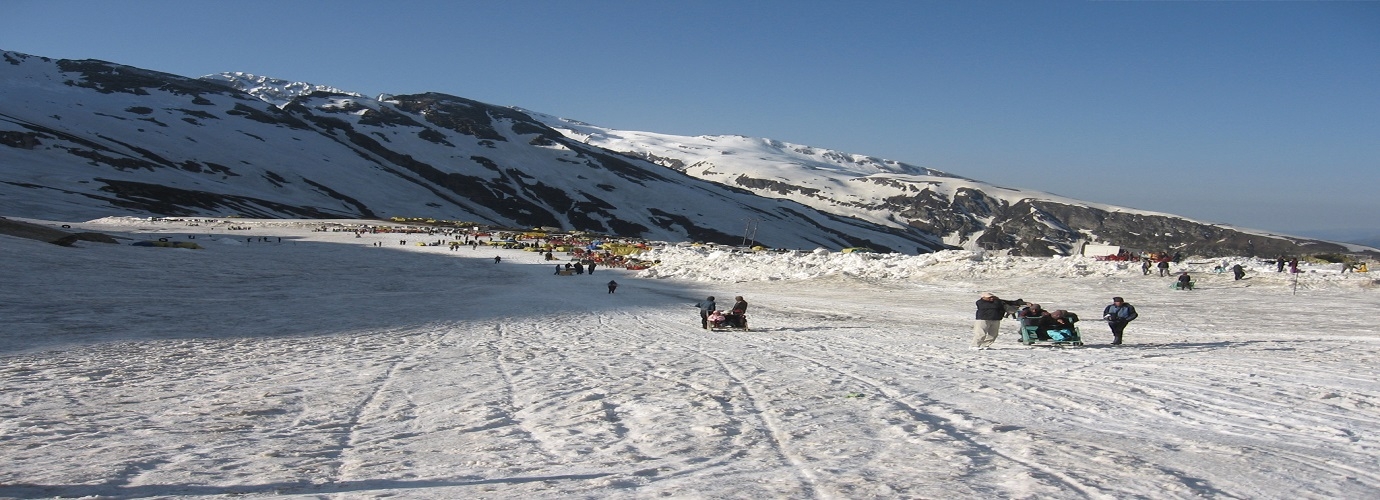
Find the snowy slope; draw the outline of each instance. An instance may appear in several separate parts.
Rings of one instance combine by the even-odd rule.
[[[764,139],[735,136],[682,137],[651,133],[619,131],[442,94],[384,95],[376,99],[326,86],[231,72],[194,79],[99,61],[54,60],[5,51],[0,76],[0,214],[41,217],[93,218],[111,214],[339,218],[417,217],[516,227],[553,227],[647,238],[803,249],[865,246],[879,250],[922,253],[950,248],[1001,249],[1026,256],[1078,254],[1084,243],[1106,243],[1137,251],[1173,251],[1211,255],[1286,255],[1355,252],[1357,247],[1258,232],[1000,186],[898,162]]]
[[[1305,240],[1256,230],[1240,229],[1168,214],[1083,201],[1043,192],[994,185],[945,172],[895,161],[761,138],[738,136],[678,136],[648,132],[616,130],[530,111],[524,111],[574,140],[643,158],[702,179],[748,190],[762,196],[795,201],[816,209],[894,227],[918,227],[943,237],[946,244],[972,249],[1001,248],[1027,254],[1046,255],[1075,253],[1082,242],[1107,243],[1147,251],[1172,247],[1207,253],[1277,252],[1278,248],[1256,248],[1255,243],[1280,239]],[[1368,250],[1350,245],[1345,251]],[[1204,238],[1184,238],[1188,235],[1208,235]]]
[[[691,240],[797,248],[868,246],[900,250],[943,248],[936,238],[919,230],[884,227],[730,189],[564,138],[521,113],[453,96],[424,94],[373,99],[324,91],[324,87],[245,76],[196,80],[97,61],[57,61],[5,52],[6,64],[0,64],[0,157],[1,214],[89,218],[112,214],[286,217],[420,217],[516,227],[553,227],[647,238]]]
[[[85,243],[69,248],[0,235],[0,379],[0,498],[274,498],[369,497],[418,498],[1374,498],[1380,495],[1380,386],[1375,385],[1379,332],[1363,311],[1380,307],[1371,276],[1305,264],[1300,276],[1278,273],[1260,260],[1227,258],[1250,268],[1246,281],[1210,272],[1218,261],[1188,264],[1201,288],[1182,293],[1123,264],[1076,258],[1003,257],[955,251],[913,257],[828,253],[750,254],[668,247],[659,266],[644,273],[599,268],[595,275],[559,277],[533,252],[398,245],[398,234],[353,234],[358,221],[109,220],[34,222],[143,240],[196,241],[206,248],[191,250]],[[1009,321],[995,351],[968,351],[974,300],[984,290],[1080,313],[1089,345],[1081,348],[1027,348],[1014,342]],[[690,304],[708,295],[747,298],[753,332],[704,332]],[[1112,294],[1125,296],[1142,314],[1128,329],[1128,346],[1108,347],[1106,327],[1093,320]]]
[[[963,189],[980,190],[1010,204],[1033,198],[1090,206],[1105,210],[1135,211],[1131,209],[1102,204],[1092,204],[1047,193],[998,186],[965,178],[945,172],[895,161],[767,139],[741,136],[681,136],[603,128],[578,121],[527,111],[531,115],[577,140],[607,149],[635,154],[698,177],[725,184],[747,186],[747,179],[777,181],[795,188],[783,193],[768,186],[755,189],[764,195],[783,197],[825,210],[839,210],[883,224],[901,225],[880,208],[884,199],[907,193],[915,185],[950,200]],[[1136,211],[1144,214],[1169,216],[1163,213]]]

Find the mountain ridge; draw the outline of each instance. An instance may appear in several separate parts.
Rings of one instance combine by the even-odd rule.
[[[517,108],[497,106],[439,93],[368,97],[330,87],[233,72],[194,79],[101,61],[56,60],[5,51],[0,72],[0,157],[6,168],[0,211],[42,218],[68,209],[87,214],[212,215],[325,218],[406,216],[462,220],[520,227],[545,226],[665,240],[688,240],[794,248],[866,246],[885,251],[924,252],[957,247],[998,249],[1029,255],[1070,254],[1085,242],[1112,243],[1143,250],[1169,249],[1206,254],[1349,252],[1353,248],[1321,241],[1244,232],[1225,226],[1001,187],[933,169],[867,156],[743,136],[684,137],[610,130]]]
[[[47,218],[63,213],[94,218],[107,215],[181,215],[328,218],[424,217],[515,227],[554,227],[660,240],[690,240],[732,244],[756,243],[785,248],[869,246],[884,249],[942,249],[944,245],[924,232],[881,227],[701,181],[652,164],[573,141],[514,110],[438,93],[393,96],[380,100],[319,90],[295,96],[281,107],[226,85],[99,61],[54,60],[8,52],[0,64],[0,144],[0,160],[4,165],[0,212]],[[761,220],[760,228],[747,235],[743,221],[748,216]]]
[[[1044,192],[999,186],[939,170],[895,161],[766,139],[741,136],[677,136],[648,132],[609,129],[574,120],[529,111],[531,115],[576,140],[639,157],[708,180],[746,189],[762,196],[789,199],[830,213],[842,213],[883,225],[918,227],[941,236],[948,245],[971,248],[1014,249],[1029,255],[1073,254],[1080,243],[1117,244],[1141,251],[1190,249],[1205,253],[1255,254],[1260,251],[1294,253],[1300,251],[1275,244],[1279,239],[1311,245],[1320,240],[1233,227],[1165,213],[1079,200]],[[1173,235],[1188,231],[1202,236],[1191,242]],[[725,142],[737,142],[736,152],[725,155]],[[768,157],[764,153],[767,148],[785,153]],[[1348,246],[1346,251],[1364,250],[1357,244]]]

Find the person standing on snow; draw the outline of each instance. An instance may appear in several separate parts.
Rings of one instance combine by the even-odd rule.
[[[1122,297],[1113,297],[1113,303],[1104,308],[1104,312],[1103,319],[1107,321],[1113,335],[1113,340],[1112,345],[1122,345],[1123,337],[1124,330],[1128,323],[1136,319],[1138,315],[1134,307],[1130,303],[1125,303]]]
[[[1240,280],[1244,278],[1245,272],[1244,268],[1240,264],[1236,264],[1231,267],[1235,280]]]
[[[611,294],[615,293],[615,291],[618,285],[615,280],[610,280],[607,284],[608,289],[608,293]]]
[[[695,306],[700,310],[700,314],[703,329],[709,329],[709,316],[716,308],[715,297],[709,296],[705,300],[698,302]]]
[[[990,293],[984,293],[976,303],[976,313],[974,327],[974,336],[972,350],[987,350],[995,341],[999,333],[1001,319],[1006,315],[1007,306],[1018,306],[1025,301],[1019,299],[1012,301],[1004,301]]]

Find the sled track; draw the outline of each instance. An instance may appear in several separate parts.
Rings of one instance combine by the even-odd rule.
[[[970,453],[969,457],[984,456],[996,457],[1019,464],[1031,471],[1033,476],[1049,478],[1055,481],[1057,486],[1073,490],[1084,496],[1090,495],[1089,488],[1076,479],[1060,471],[1004,453],[992,445],[980,442],[976,434],[965,431],[960,428],[976,428],[983,424],[981,420],[959,409],[940,404],[937,400],[927,398],[918,392],[910,396],[903,396],[887,385],[851,370],[838,367],[814,357],[776,349],[781,354],[792,357],[859,382],[883,395],[889,403],[900,409],[916,421],[924,423],[933,430],[941,433],[954,442],[962,443],[977,453]],[[978,462],[976,469],[990,469],[998,466],[991,462]],[[935,413],[928,413],[920,408],[940,409]],[[919,400],[912,402],[906,399]]]
[[[558,461],[558,453],[547,447],[545,442],[536,435],[515,412],[520,405],[515,396],[520,392],[514,376],[515,371],[506,357],[508,352],[498,345],[505,342],[512,342],[507,328],[501,320],[492,326],[493,338],[483,339],[480,343],[488,352],[495,371],[499,376],[502,383],[502,395],[504,399],[501,409],[503,416],[497,420],[499,424],[518,428],[525,437],[524,441],[530,444],[545,458],[552,461]]]
[[[768,408],[759,398],[744,377],[726,363],[721,358],[697,349],[691,349],[697,353],[714,361],[727,376],[731,384],[746,398],[753,408],[753,414],[764,427],[766,431],[772,448],[777,455],[792,466],[801,481],[801,485],[805,493],[812,498],[819,498],[818,485],[818,480],[805,464],[805,459],[789,451],[787,443],[789,437],[768,415]]]
[[[347,413],[348,418],[340,425],[348,431],[341,437],[337,450],[325,457],[335,462],[334,469],[329,474],[332,483],[339,483],[346,480],[352,465],[346,459],[346,455],[363,440],[362,433],[368,426],[369,416],[379,410],[376,403],[381,397],[392,389],[393,383],[408,363],[414,363],[417,359],[431,357],[420,353],[426,350],[435,351],[438,345],[443,342],[445,333],[453,329],[451,325],[432,325],[419,330],[381,332],[370,337],[363,349],[387,352],[390,344],[402,339],[410,340],[428,338],[414,347],[405,356],[391,355],[386,368],[367,384],[374,388]],[[360,339],[356,338],[355,345],[360,344]]]
[[[936,363],[940,358],[924,354],[931,347],[920,345],[915,352],[879,353],[875,347],[855,338],[840,336],[821,337],[809,336],[773,350],[861,384],[880,395],[905,414],[910,421],[925,423],[931,432],[939,432],[944,442],[963,444],[967,451],[961,453],[973,461],[965,475],[994,474],[1004,460],[1020,465],[1027,476],[1052,491],[1074,492],[1086,496],[1124,491],[1127,485],[1122,481],[1079,465],[1096,462],[1101,457],[1109,457],[1126,467],[1157,471],[1165,476],[1165,481],[1182,484],[1187,490],[1181,494],[1226,494],[1189,472],[1139,459],[1133,453],[1077,441],[1077,430],[1072,430],[1071,439],[1049,432],[1040,432],[1020,426],[997,425],[965,410],[940,403],[942,399],[914,391],[912,384],[882,382],[845,365],[874,368],[880,373],[904,373],[918,370],[929,374],[925,382],[946,385],[971,385],[973,380],[950,380],[928,377],[943,376],[945,366]],[[1001,392],[1003,396],[1013,396],[1038,386],[1017,381],[1004,384],[1014,389]],[[1067,409],[1031,397],[1028,406],[1062,412]],[[843,345],[842,356],[825,360],[819,354],[834,354],[833,345]],[[889,423],[914,436],[923,436],[924,432],[910,431],[901,420]],[[973,478],[969,484],[994,484],[995,480]],[[1024,355],[1026,350],[1001,350],[983,354],[995,354],[1007,351]],[[1047,450],[1063,450],[1063,456],[1047,456]],[[974,364],[976,359],[991,365],[992,359],[974,357],[967,363]],[[917,360],[921,363],[895,361],[898,357]],[[1012,488],[1031,489],[1031,485],[1017,484]],[[1141,486],[1154,489],[1157,480]],[[1009,470],[1002,467],[1003,475],[1009,475]],[[871,353],[867,357],[856,353]],[[1095,408],[1083,407],[1088,412]]]

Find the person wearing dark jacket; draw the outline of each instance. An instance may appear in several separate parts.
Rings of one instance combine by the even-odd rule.
[[[1020,320],[1022,327],[1031,326],[1037,327],[1034,332],[1036,337],[1041,340],[1050,340],[1045,331],[1047,325],[1045,320],[1050,316],[1050,312],[1043,310],[1041,305],[1036,303],[1029,303],[1017,313],[1017,318]]]
[[[1025,302],[1019,299],[1011,301],[1002,300],[990,293],[984,293],[976,303],[976,311],[974,327],[974,336],[972,350],[986,350],[995,342],[999,333],[1001,319],[1006,316],[1008,306],[1013,309]]]
[[[703,329],[709,329],[709,316],[716,308],[715,297],[709,296],[695,305],[700,310],[700,314]]]
[[[1113,303],[1104,308],[1103,315],[1103,319],[1107,321],[1110,327],[1113,337],[1112,345],[1122,345],[1124,330],[1128,323],[1136,319],[1138,315],[1135,309],[1131,304],[1124,302],[1123,297],[1113,297]]]
[[[1049,316],[1042,318],[1042,326],[1045,333],[1049,340],[1060,341],[1065,341],[1078,340],[1076,335],[1075,324],[1079,320],[1076,314],[1065,310],[1054,310]]]
[[[740,328],[747,328],[746,323],[745,314],[748,304],[742,296],[735,296],[735,302],[730,311],[726,316],[729,322],[733,327]]]

